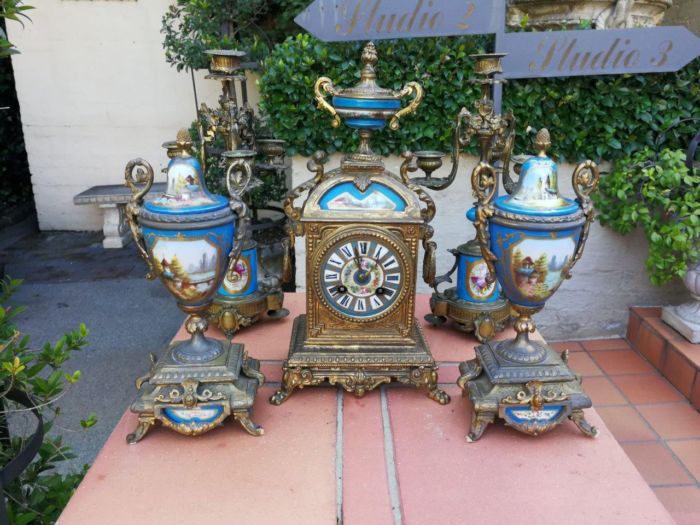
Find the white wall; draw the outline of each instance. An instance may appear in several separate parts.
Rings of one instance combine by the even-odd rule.
[[[96,206],[73,206],[72,197],[95,184],[122,184],[124,166],[129,159],[140,156],[150,161],[158,173],[167,160],[160,145],[167,140],[173,140],[179,127],[188,127],[196,116],[190,74],[179,73],[165,62],[160,31],[161,20],[170,0],[110,1],[40,0],[31,14],[32,21],[24,28],[13,22],[8,23],[9,36],[22,53],[12,58],[40,226],[42,230],[98,230],[102,228],[101,215]],[[200,101],[216,104],[219,88],[218,82],[204,80],[201,73],[197,82]]]
[[[139,155],[149,160],[158,170],[167,160],[160,146],[195,118],[190,75],[177,72],[165,63],[159,22],[170,0],[110,1],[40,0],[31,15],[33,20],[24,30],[10,21],[10,37],[22,51],[13,61],[39,219],[42,230],[101,230],[101,217],[96,207],[72,205],[73,196],[95,184],[121,184],[125,162]],[[639,233],[624,238],[595,225],[583,258],[575,270],[573,279],[564,284],[536,320],[547,336],[553,338],[599,336],[624,333],[628,306],[680,302],[685,295],[678,284],[660,289],[650,286],[645,273],[646,241]],[[463,215],[473,202],[467,180],[475,161],[466,161],[451,191],[433,194],[439,211],[434,224],[439,251],[439,271],[446,271],[453,261],[447,250],[471,238],[474,231]],[[198,76],[199,99],[215,105],[219,90],[218,84]],[[294,158],[294,184],[307,180],[306,159]],[[304,285],[303,242],[298,245],[299,287]],[[561,188],[568,192],[571,167],[562,168]],[[395,157],[386,162],[391,169],[398,170],[399,159]],[[329,161],[329,169],[338,165],[340,158],[336,155]],[[251,98],[254,103],[257,95],[251,84]]]

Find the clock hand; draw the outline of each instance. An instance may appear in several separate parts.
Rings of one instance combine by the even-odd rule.
[[[358,250],[356,246],[353,246],[354,258],[359,271],[360,272],[358,276],[361,280],[365,279],[367,275],[367,273],[362,267],[361,261],[361,257]]]

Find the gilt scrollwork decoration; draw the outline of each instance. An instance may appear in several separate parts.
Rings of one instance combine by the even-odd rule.
[[[526,389],[518,392],[515,397],[508,395],[502,399],[502,403],[508,405],[529,405],[533,411],[541,411],[545,403],[565,401],[568,399],[568,395],[563,392],[557,392],[551,389],[544,391],[544,384],[540,381],[531,381],[525,384]]]
[[[334,128],[340,127],[341,122],[340,118],[335,109],[326,101],[325,94],[328,94],[333,96],[337,94],[337,91],[331,79],[327,77],[320,77],[316,82],[314,86],[315,99],[316,99],[319,109],[326,110],[331,114],[332,118],[331,126]]]
[[[303,226],[300,221],[302,213],[302,208],[294,206],[294,202],[304,194],[316,187],[325,177],[325,169],[324,164],[327,159],[327,154],[322,151],[316,151],[307,164],[307,169],[315,174],[314,178],[300,185],[292,190],[285,199],[283,206],[285,213],[289,220],[290,228],[289,234],[290,242],[290,248],[294,247],[294,237],[304,235]]]
[[[478,204],[476,214],[476,219],[474,223],[481,251],[489,271],[487,278],[487,282],[492,283],[496,280],[496,272],[494,263],[497,259],[490,248],[490,236],[488,227],[489,219],[493,216],[495,211],[492,203],[496,193],[497,187],[497,179],[495,169],[490,165],[484,162],[480,162],[473,171],[472,176],[472,186],[474,194],[478,200]]]
[[[153,185],[154,181],[154,171],[151,165],[145,159],[137,158],[129,162],[125,169],[125,184],[132,190],[132,197],[130,202],[126,206],[126,218],[128,223],[138,250],[141,256],[148,266],[147,279],[152,280],[157,276],[154,265],[148,252],[143,233],[138,223],[138,219],[143,205],[145,195],[149,192]]]
[[[564,271],[565,278],[570,279],[572,269],[581,258],[589,233],[590,227],[595,218],[595,212],[590,195],[597,188],[600,177],[599,169],[596,163],[590,160],[586,160],[578,165],[574,171],[572,177],[572,185],[577,196],[577,201],[580,205],[585,217],[585,222],[574,255]]]
[[[415,94],[414,98],[409,104],[409,105],[403,108],[392,117],[389,124],[389,128],[394,131],[399,130],[399,119],[416,112],[424,97],[424,91],[421,85],[416,82],[408,82],[400,92],[396,93],[397,98],[403,98]]]

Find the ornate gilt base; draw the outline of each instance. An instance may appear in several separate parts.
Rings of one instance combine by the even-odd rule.
[[[584,392],[581,383],[581,376],[572,372],[568,366],[568,351],[559,355],[546,345],[537,342],[537,346],[545,348],[545,358],[536,363],[516,363],[505,358],[512,341],[503,341],[498,343],[487,343],[476,348],[476,359],[461,363],[459,367],[462,376],[457,381],[464,394],[469,396],[473,406],[472,419],[467,441],[472,442],[479,439],[487,426],[499,416],[508,425],[523,433],[536,436],[552,429],[568,418],[587,436],[596,437],[599,431],[585,420],[583,409],[592,406],[591,400]]]
[[[424,317],[426,321],[436,326],[444,324],[447,318],[452,319],[456,324],[457,329],[464,332],[473,332],[475,336],[480,342],[484,343],[494,338],[496,333],[501,331],[509,325],[512,316],[510,304],[504,298],[491,303],[477,303],[463,300],[458,297],[455,288],[451,288],[442,293],[433,293],[430,301],[431,313]]]
[[[267,292],[257,291],[252,294],[238,298],[231,298],[218,295],[207,312],[207,317],[218,326],[229,339],[242,328],[250,326],[258,321],[263,313],[274,319],[288,317],[289,311],[283,307],[284,295],[280,289],[273,289]]]
[[[138,424],[134,432],[127,436],[127,442],[131,444],[139,442],[157,421],[183,435],[196,436],[204,433],[218,426],[231,415],[252,435],[259,436],[264,434],[263,429],[251,421],[251,411],[258,389],[265,381],[264,375],[259,371],[259,361],[249,357],[241,344],[224,343],[225,349],[222,355],[210,362],[193,364],[180,364],[173,359],[172,350],[175,345],[171,345],[164,357],[159,361],[151,354],[152,367],[149,373],[136,381],[138,396],[131,406],[131,411],[138,414]]]
[[[394,381],[410,386],[427,389],[430,398],[443,405],[450,402],[449,394],[438,388],[438,367],[431,354],[420,328],[416,327],[415,339],[417,343],[412,347],[383,347],[364,350],[353,347],[334,346],[325,347],[311,346],[305,341],[306,327],[306,315],[295,318],[288,357],[283,366],[284,373],[281,388],[269,399],[272,404],[279,405],[291,395],[294,390],[327,382],[333,385],[339,384],[348,392],[360,397],[382,384],[387,384]]]

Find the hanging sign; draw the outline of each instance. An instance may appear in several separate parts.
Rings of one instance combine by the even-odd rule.
[[[504,26],[505,0],[315,0],[295,18],[295,22],[321,40],[326,42],[341,41],[372,40],[481,34],[500,32]]]
[[[498,35],[498,51],[507,54],[503,61],[506,78],[562,77],[638,73],[656,73],[677,71],[700,55],[700,38],[683,26],[609,30],[585,30],[527,33],[504,33]]]

